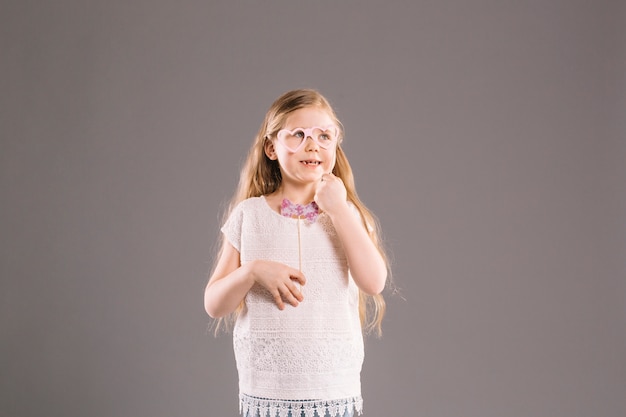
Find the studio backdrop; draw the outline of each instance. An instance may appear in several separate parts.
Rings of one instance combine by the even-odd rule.
[[[222,215],[236,186],[241,165],[270,103],[287,89],[316,88],[330,100],[347,131],[343,145],[354,172],[359,196],[378,217],[391,260],[392,284],[384,293],[388,304],[382,338],[366,337],[363,380],[364,416],[483,417],[623,417],[626,413],[626,188],[626,37],[623,1],[335,1],[2,1],[0,11],[0,417],[225,417],[238,415],[237,377],[230,333],[213,336],[202,295],[219,244]]]

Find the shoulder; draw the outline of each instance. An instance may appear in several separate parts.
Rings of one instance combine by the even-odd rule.
[[[240,219],[251,216],[255,217],[264,212],[266,204],[264,197],[251,197],[240,202],[235,205],[230,212],[228,218],[235,218]]]
[[[258,210],[262,208],[265,203],[265,200],[263,196],[259,197],[251,197],[244,200],[238,203],[233,209],[233,213],[239,211],[243,212],[250,211]]]
[[[241,248],[241,235],[245,232],[256,227],[255,224],[260,222],[262,217],[259,213],[262,213],[264,201],[262,197],[253,197],[240,202],[233,207],[221,229],[229,241],[239,252]]]

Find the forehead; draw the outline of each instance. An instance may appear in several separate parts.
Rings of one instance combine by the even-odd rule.
[[[318,126],[323,127],[335,124],[329,113],[323,109],[318,107],[308,107],[299,109],[291,113],[287,118],[284,127],[290,129],[298,127],[304,128]]]

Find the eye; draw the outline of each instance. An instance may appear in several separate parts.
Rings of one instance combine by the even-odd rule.
[[[325,130],[321,130],[319,135],[318,138],[323,141],[328,142],[334,142],[336,139],[336,133],[337,132],[332,129],[323,129]]]
[[[292,134],[292,136],[302,139],[305,137],[305,134],[303,130],[301,129],[296,129]]]

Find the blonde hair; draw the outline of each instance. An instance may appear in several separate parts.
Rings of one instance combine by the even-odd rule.
[[[347,158],[341,147],[344,135],[344,128],[327,99],[314,89],[299,89],[287,92],[278,98],[270,107],[251,147],[241,171],[238,187],[225,214],[226,219],[237,204],[246,199],[270,194],[277,190],[281,184],[282,179],[278,161],[269,159],[265,153],[266,142],[275,138],[278,131],[283,128],[289,115],[300,108],[317,107],[327,112],[339,129],[339,135],[336,153],[336,161],[332,173],[343,181],[347,191],[347,198],[360,212],[364,226],[369,232],[370,237],[387,263],[387,258],[381,243],[379,223],[375,217],[360,200],[356,192],[353,174]],[[382,329],[381,325],[386,306],[382,294],[368,295],[360,290],[359,299],[359,309],[362,326],[366,334],[372,332],[380,337]],[[233,322],[243,305],[238,310],[227,318],[228,322]],[[216,330],[218,330],[223,321],[219,319]]]

